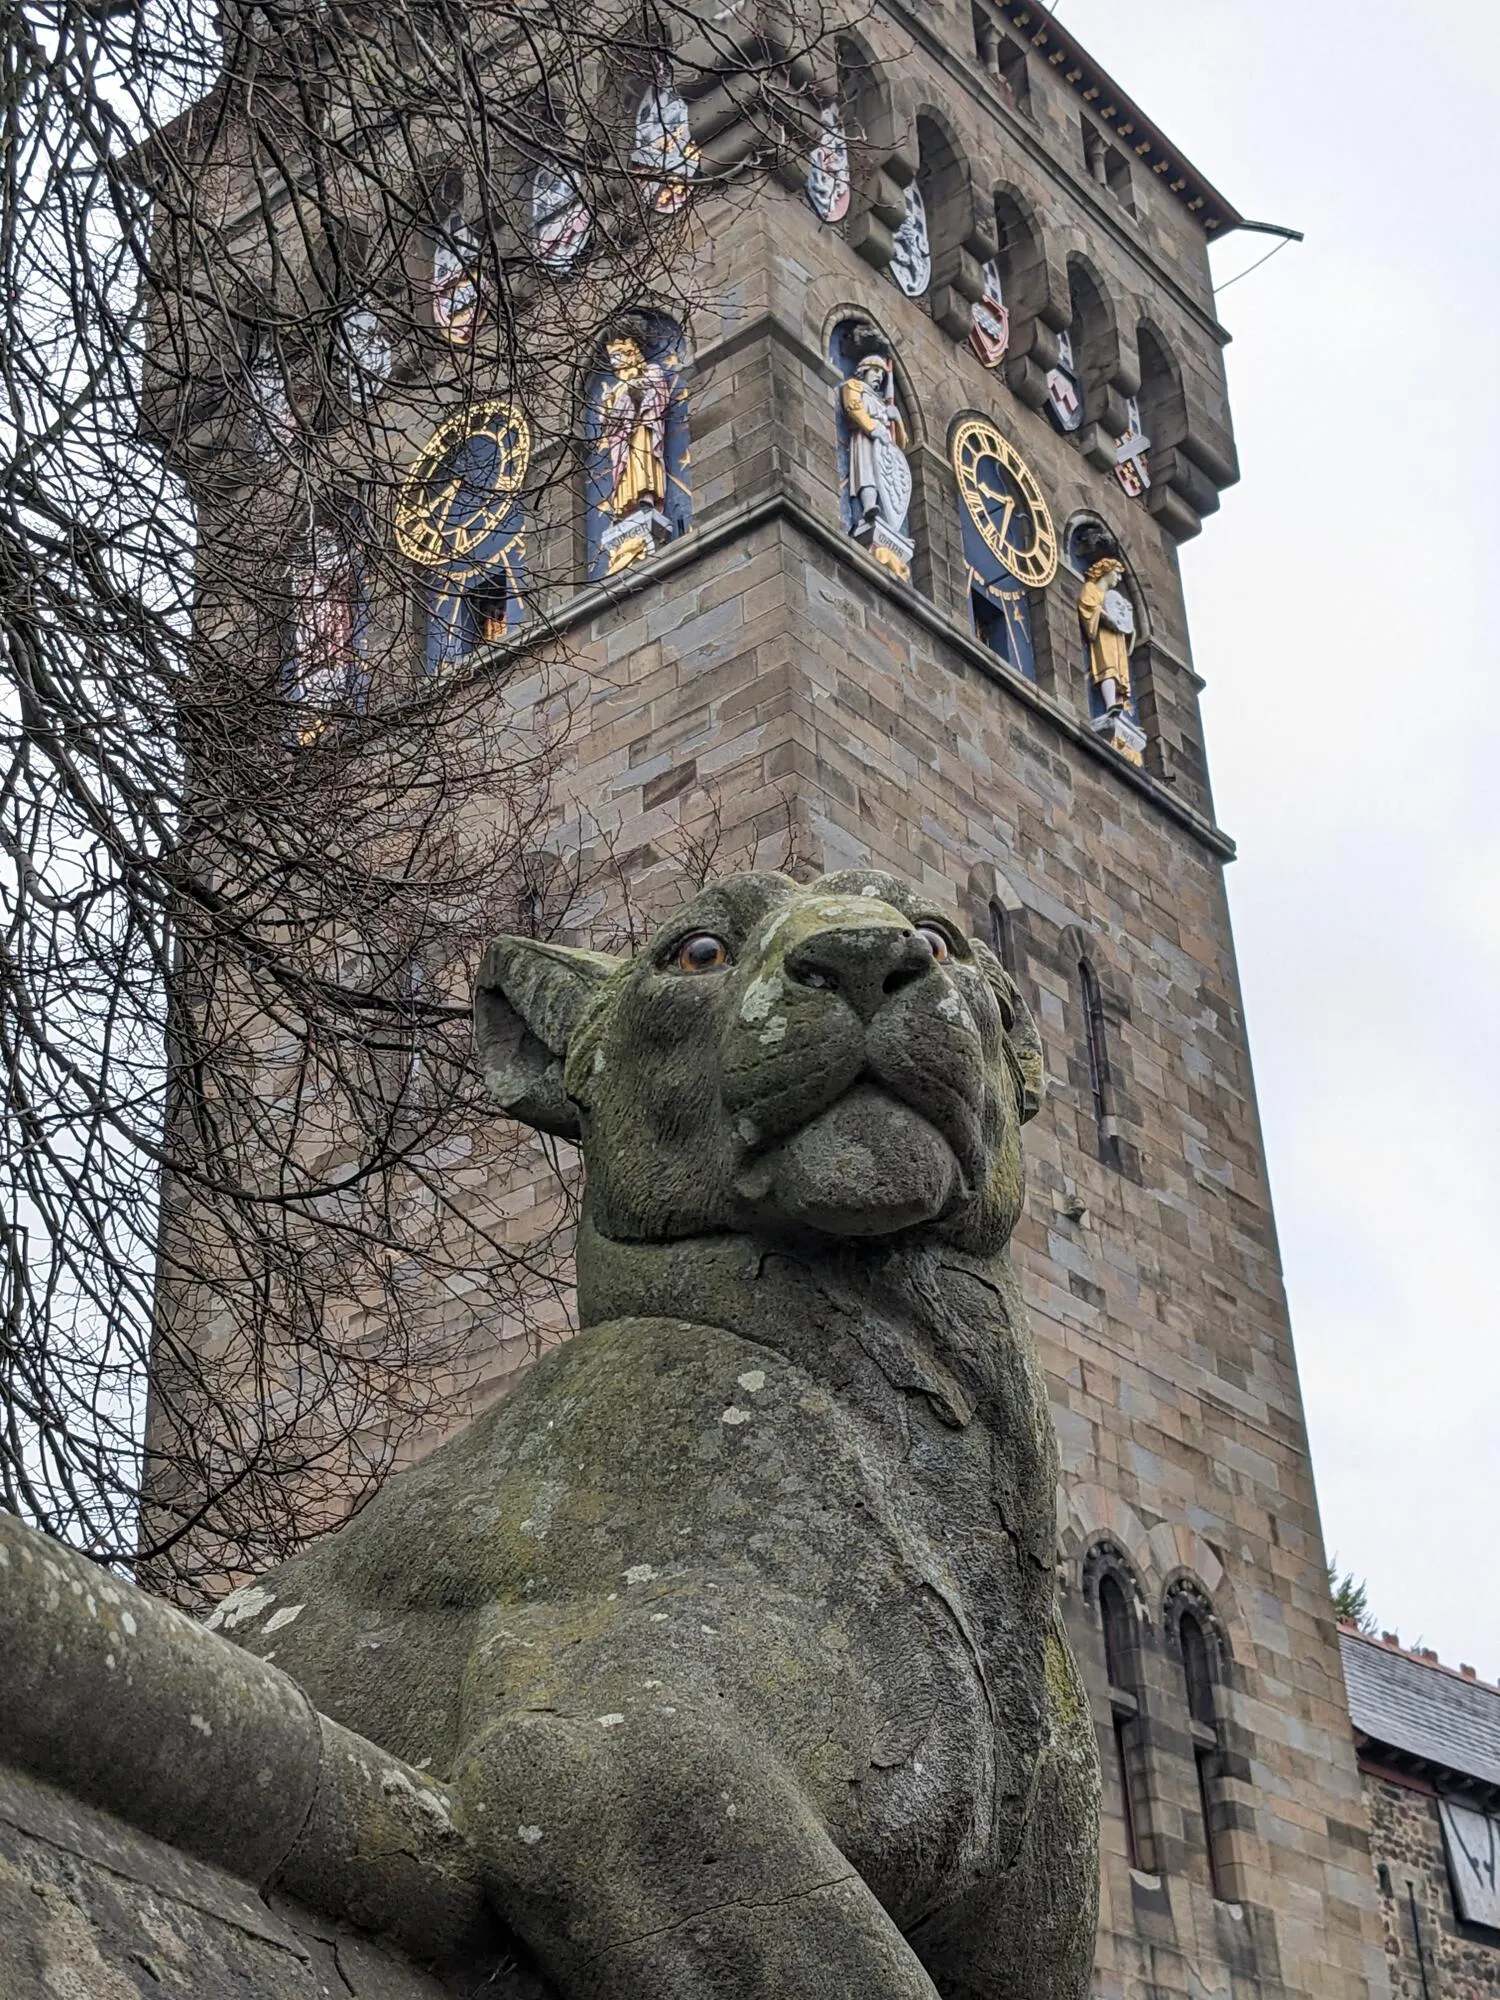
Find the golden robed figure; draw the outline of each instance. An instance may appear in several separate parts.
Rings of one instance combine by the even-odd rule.
[[[1091,564],[1079,596],[1078,615],[1087,644],[1090,681],[1098,688],[1105,712],[1112,714],[1124,709],[1131,699],[1130,653],[1135,639],[1134,611],[1130,600],[1120,588],[1125,568],[1117,558],[1106,556]]]
[[[600,400],[600,431],[610,456],[611,489],[604,504],[617,521],[643,509],[664,510],[667,493],[666,421],[671,389],[665,370],[657,363],[648,361],[635,339],[621,338],[609,341],[606,352],[612,374]]]

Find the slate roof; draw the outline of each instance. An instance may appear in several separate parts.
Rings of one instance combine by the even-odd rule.
[[[1500,1787],[1500,1689],[1463,1677],[1440,1664],[1344,1629],[1338,1634],[1354,1729],[1375,1741],[1473,1779]]]

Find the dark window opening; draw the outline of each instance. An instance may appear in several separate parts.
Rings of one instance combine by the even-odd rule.
[[[1098,1596],[1111,1715],[1114,1761],[1130,1867],[1148,1872],[1147,1827],[1143,1784],[1140,1695],[1135,1667],[1136,1653],[1133,1615],[1120,1582],[1108,1574],[1099,1581]]]
[[[988,906],[989,931],[991,947],[1002,965],[1008,972],[1014,972],[1009,916],[998,899],[991,899]]]
[[[1201,1621],[1193,1611],[1183,1611],[1178,1629],[1208,1872],[1211,1890],[1216,1900],[1232,1900],[1228,1884],[1228,1857],[1224,1850],[1224,1830],[1219,1823],[1218,1804],[1220,1768],[1220,1753],[1213,1662],[1209,1642]]]
[[[975,4],[972,9],[975,54],[995,85],[1002,99],[1015,110],[1029,111],[1030,95],[1026,53],[1004,30],[985,6]]]
[[[1085,958],[1079,961],[1079,977],[1092,1103],[1101,1157],[1111,1164],[1118,1164],[1117,1137],[1111,1115],[1107,1034],[1099,982],[1090,962]]]
[[[1105,164],[1105,174],[1106,186],[1123,208],[1130,213],[1134,213],[1133,187],[1128,160],[1117,148],[1111,147],[1106,149]]]
[[[487,643],[503,639],[506,633],[509,601],[504,589],[487,588],[472,593],[468,600],[469,614],[472,621],[476,643]]]
[[[1106,180],[1105,158],[1108,148],[1102,134],[1085,116],[1081,122],[1084,163],[1090,178],[1102,186]]]
[[[1128,158],[1119,148],[1109,143],[1102,131],[1085,115],[1081,117],[1082,152],[1085,168],[1089,178],[1109,192],[1129,212],[1134,213],[1132,178]]]

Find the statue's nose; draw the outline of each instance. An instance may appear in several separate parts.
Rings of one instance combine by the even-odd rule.
[[[922,932],[900,930],[887,925],[831,929],[803,940],[786,955],[785,972],[794,983],[836,990],[865,1022],[870,1020],[889,997],[931,969],[934,963],[933,945]]]

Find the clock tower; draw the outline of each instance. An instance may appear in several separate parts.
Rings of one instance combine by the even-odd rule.
[[[1178,559],[1237,476],[1208,249],[1242,218],[1131,96],[1035,0],[877,0],[806,88],[805,141],[772,180],[720,187],[756,142],[726,83],[677,87],[665,64],[626,119],[656,207],[680,218],[686,316],[646,286],[591,353],[583,435],[549,437],[519,409],[504,344],[481,357],[484,292],[465,279],[463,231],[445,228],[433,310],[462,359],[443,418],[401,448],[386,567],[418,606],[413,653],[437,679],[460,663],[496,735],[531,742],[562,695],[570,720],[533,838],[538,874],[568,886],[547,921],[565,943],[611,942],[621,881],[636,911],[669,913],[691,868],[888,869],[993,945],[1025,993],[1043,1035],[1049,1099],[1028,1132],[1029,1196],[1014,1242],[1063,1448],[1056,1551],[1073,1642],[1088,1685],[1106,1779],[1098,1993],[1356,2000],[1385,1990],[1379,1924],[1224,891],[1233,842],[1215,816],[1203,737]],[[535,226],[556,285],[586,287],[598,228],[566,171],[550,167]],[[478,1333],[488,1391],[502,1390],[529,1350],[495,1326]],[[551,1171],[538,1151],[498,1190],[524,1243],[530,1187]],[[162,419],[193,479],[194,417]],[[370,394],[395,396],[401,367],[388,353]],[[543,460],[554,474],[545,506],[530,497]]]

